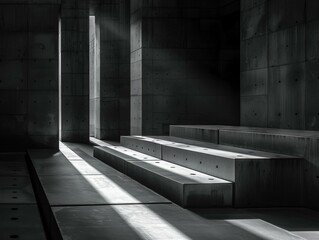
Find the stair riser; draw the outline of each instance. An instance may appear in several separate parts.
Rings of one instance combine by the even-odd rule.
[[[162,159],[162,150],[161,145],[157,143],[144,141],[139,139],[135,139],[128,137],[121,137],[121,145],[130,149],[155,157],[159,159]]]
[[[190,128],[178,126],[170,126],[170,136],[172,136],[182,138],[190,139],[208,142],[214,143],[218,144],[218,134],[219,130],[217,128],[216,130],[195,128]]]
[[[181,206],[186,207],[221,207],[232,206],[232,183],[204,184],[187,184],[176,181],[161,175],[149,169],[148,161],[139,161],[132,158],[130,159],[124,156],[114,155],[114,152],[107,148],[102,148],[94,147],[94,156],[114,168],[126,174],[144,185],[166,197]]]

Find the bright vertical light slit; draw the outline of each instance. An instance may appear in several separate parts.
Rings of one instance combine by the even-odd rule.
[[[113,205],[112,207],[122,218],[142,239],[167,240],[167,239],[182,240],[190,240],[190,238],[177,229],[169,223],[164,219],[159,216],[147,207],[141,204],[142,205]],[[84,173],[82,168],[79,168],[74,159],[80,159],[84,161],[82,158],[60,141],[60,150],[66,157],[70,162],[83,176],[87,181],[106,201],[111,200],[112,196],[112,193],[103,191],[103,184],[113,185],[117,192],[117,196],[120,192],[121,195],[127,199],[127,202],[132,202],[136,203],[141,202],[123,189],[113,181],[103,174],[96,169],[96,170],[100,175],[97,176],[87,175]]]

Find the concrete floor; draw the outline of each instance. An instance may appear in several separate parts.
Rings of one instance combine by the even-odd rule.
[[[0,240],[14,239],[35,240],[45,240],[46,238],[43,226],[42,225],[40,216],[35,196],[33,190],[29,174],[25,160],[24,154],[0,154]]]
[[[274,239],[305,239],[312,240],[319,239],[319,212],[303,208],[290,208],[236,209],[232,208],[206,209],[184,209],[174,204],[142,204],[144,205],[98,206],[86,206],[79,209],[70,207],[60,208],[55,209],[54,212],[62,224],[67,222],[66,220],[70,214],[74,217],[75,221],[79,221],[80,225],[85,224],[89,224],[92,219],[100,219],[99,224],[95,226],[90,226],[97,229],[101,236],[109,233],[119,235],[125,231],[131,239],[175,239],[261,239],[265,240]],[[93,151],[93,145],[86,144],[66,143],[70,147],[76,147],[92,157]],[[154,220],[154,216],[148,216],[149,209],[159,217],[158,221],[167,223],[172,228],[170,233],[162,233],[166,228]],[[72,227],[76,227],[77,224],[73,223],[72,226],[67,226],[64,230],[66,234],[74,237],[76,231],[72,231]],[[81,235],[77,235],[78,239],[86,239],[89,235],[88,231],[84,231]],[[110,224],[108,229],[103,228],[105,222]],[[101,216],[113,216],[108,219]],[[122,216],[120,218],[112,218],[116,216]],[[119,223],[122,227],[119,230]],[[149,227],[153,230],[148,231]],[[112,145],[117,143],[111,142]],[[142,231],[135,231],[139,229]]]

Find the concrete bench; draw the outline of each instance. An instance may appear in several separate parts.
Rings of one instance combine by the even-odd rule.
[[[139,153],[123,147],[111,146],[106,147],[94,147],[94,156],[127,175],[166,197],[172,201],[184,207],[223,207],[232,205],[232,183],[228,181],[224,180],[183,167],[175,164],[160,160],[156,158]]]
[[[302,182],[301,169],[302,159],[298,157],[271,153],[214,144],[204,143],[193,141],[194,145],[187,144],[182,142],[191,142],[187,140],[169,137],[151,137],[133,136],[127,137],[125,136],[120,139],[123,146],[155,156],[163,160],[171,162],[203,173],[221,178],[235,183],[234,192],[234,202],[235,206],[242,207],[283,206],[300,206],[302,202],[301,195],[301,186]]]

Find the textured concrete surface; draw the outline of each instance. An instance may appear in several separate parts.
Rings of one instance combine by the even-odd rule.
[[[239,68],[238,64],[239,54],[239,43],[235,40],[239,35],[239,1],[199,1],[195,2],[179,1],[172,3],[165,1],[133,1],[131,8],[131,135],[163,135],[168,134],[170,124],[189,124],[222,123],[239,124],[238,100],[239,98],[237,90],[239,87],[236,72]],[[223,104],[223,108],[218,107]]]
[[[202,144],[199,142],[180,139],[169,137],[149,137],[133,136],[129,137],[121,136],[121,142],[125,147],[151,155],[172,163],[186,167],[209,175],[227,180],[234,183],[234,206],[237,207],[295,206],[301,206],[302,202],[302,188],[303,178],[302,174],[303,170],[303,159],[293,156],[256,151],[245,149],[206,143]],[[153,165],[153,162],[149,162],[148,165]],[[194,146],[191,142],[195,142]]]
[[[122,205],[71,207],[57,207],[53,209],[54,214],[61,227],[62,234],[73,239],[78,239],[92,237],[99,239],[125,239],[129,238],[134,239],[219,239],[257,240],[300,239],[314,240],[318,238],[319,230],[318,222],[319,216],[317,212],[312,210],[300,208],[267,208],[233,209],[229,208],[216,209],[212,208],[208,209],[194,209],[190,210],[182,209],[175,205],[170,205],[155,204],[149,205]],[[71,145],[82,149],[84,145],[76,144]],[[84,149],[88,149],[87,145]]]
[[[280,0],[250,1],[242,0],[241,19],[241,88],[240,92],[241,98],[241,125],[247,126],[315,130],[319,130],[318,117],[318,109],[316,105],[318,101],[318,94],[316,94],[318,73],[317,68],[318,50],[316,43],[318,39],[318,14],[314,14],[318,9],[318,3],[314,0],[296,0],[292,1]]]
[[[61,3],[61,134],[61,139],[64,141],[68,141],[89,142],[89,8],[87,0],[81,0],[77,1],[69,0],[63,0]]]
[[[130,118],[130,106],[129,102],[130,96],[130,38],[129,17],[130,1],[123,1],[117,0],[115,1],[99,1],[98,8],[95,12],[95,33],[93,37],[91,34],[91,43],[95,40],[95,44],[91,46],[90,65],[95,65],[95,70],[94,79],[90,81],[95,85],[91,87],[90,106],[94,109],[91,113],[91,118],[94,122],[91,126],[92,130],[90,135],[100,139],[115,140],[119,140],[120,135],[129,134]],[[91,57],[95,48],[96,58]]]
[[[9,239],[44,240],[47,238],[41,221],[40,215],[30,179],[29,174],[25,160],[25,154],[17,154],[11,153],[9,154],[0,154],[0,210],[1,214],[0,221],[0,239],[6,240]]]
[[[0,17],[2,20],[0,26],[0,70],[1,74],[0,85],[0,149],[5,150],[23,150],[29,147],[58,147],[58,26],[59,6],[56,5],[57,1],[47,1],[41,4],[37,1],[0,1]]]
[[[107,147],[94,147],[94,154],[98,159],[120,171],[171,200],[179,205],[183,207],[218,207],[232,206],[232,183],[209,175],[168,162],[157,159],[151,156],[140,153],[136,155],[136,152],[124,147],[109,146]]]

